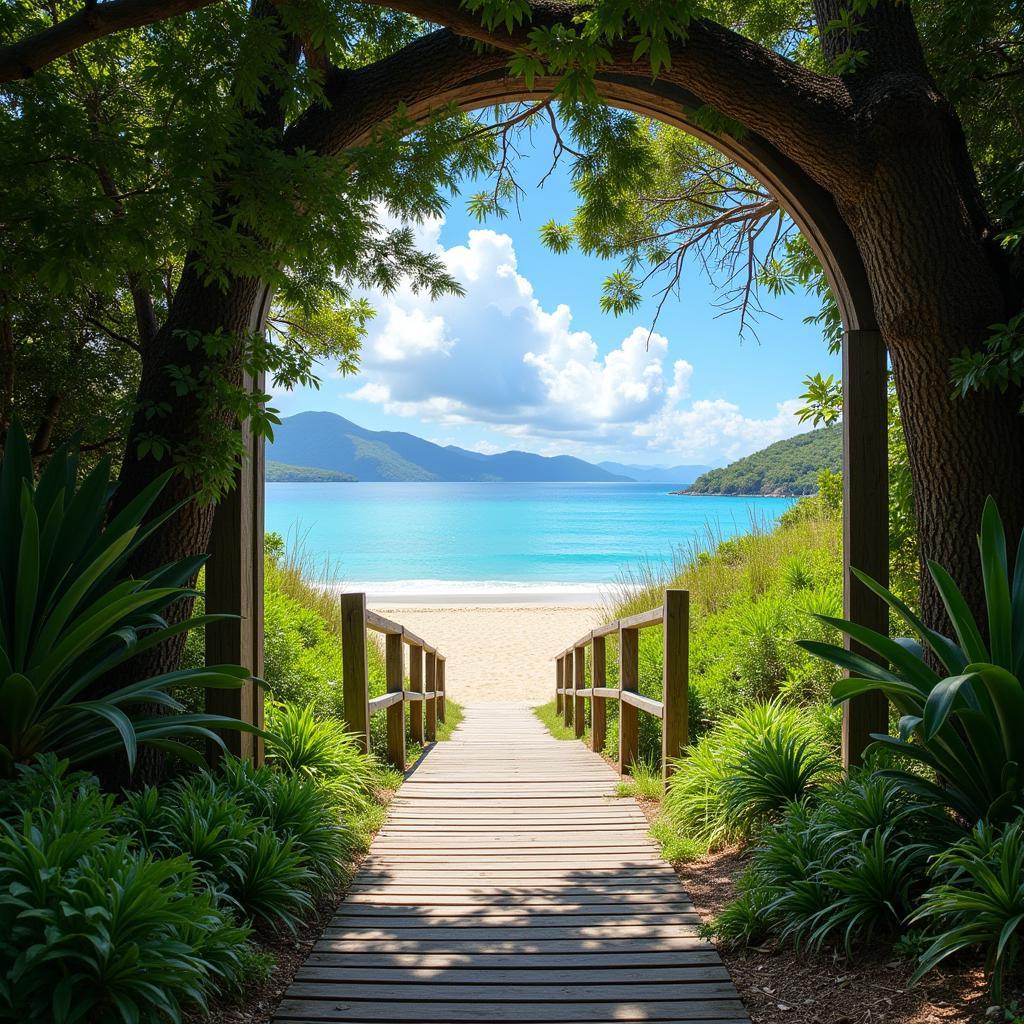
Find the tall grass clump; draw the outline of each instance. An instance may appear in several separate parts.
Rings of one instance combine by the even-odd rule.
[[[804,715],[798,707],[788,706],[777,699],[743,708],[689,747],[672,774],[663,803],[664,821],[676,832],[702,844],[707,850],[750,837],[765,820],[791,802],[803,800],[835,772],[837,765],[827,751],[813,720]]]

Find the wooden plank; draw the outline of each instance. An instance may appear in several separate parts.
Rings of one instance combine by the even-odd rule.
[[[404,784],[349,891],[288,989],[274,1019],[281,1022],[542,1022],[678,1021],[696,1024],[748,1019],[715,949],[699,935],[700,918],[647,834],[647,821],[633,800],[611,800],[617,774],[601,758],[581,745],[554,741],[526,708],[469,710],[453,742],[432,746]],[[582,651],[574,650],[562,663],[572,685],[563,703],[574,722],[583,719],[574,706],[583,700]]]
[[[620,620],[615,620],[595,628],[591,632],[592,638],[600,638],[612,634],[617,633],[620,627]]]
[[[605,699],[607,695],[602,692],[606,687],[606,636],[595,634],[592,641],[591,654],[591,668],[592,686],[590,691],[591,699],[591,749],[598,754],[603,751],[606,739],[607,711]]]
[[[409,650],[409,677],[410,695],[423,692],[424,651],[421,644],[411,644]],[[409,724],[410,736],[414,742],[422,744],[424,737],[424,721],[422,703],[409,701]]]
[[[228,614],[235,618],[209,624],[205,630],[205,664],[236,664],[244,666],[255,678],[263,678],[263,582],[264,456],[265,448],[262,436],[255,436],[247,421],[238,427],[247,456],[236,471],[234,487],[223,495],[215,507],[205,574],[206,612]],[[212,689],[205,692],[205,708],[209,713],[230,716],[263,728],[263,688],[250,679],[237,689]],[[207,745],[207,760],[216,765],[226,749],[230,754],[262,761],[263,741],[252,734],[236,730],[217,730],[225,748],[211,741]],[[263,392],[263,380],[246,373],[242,382],[246,390]]]
[[[571,963],[552,968],[509,967],[494,969],[485,968],[385,967],[369,962],[363,967],[347,965],[345,955],[313,954],[294,976],[299,980],[317,980],[349,983],[372,982],[401,985],[429,982],[436,985],[543,985],[558,984],[570,977],[573,985],[594,985],[637,986],[649,983],[672,984],[686,984],[698,981],[727,981],[730,975],[723,965],[712,963],[698,963],[660,967],[639,967],[625,968],[617,964],[608,964],[599,968],[581,968]],[[574,989],[578,999],[580,990]]]
[[[364,593],[347,593],[341,595],[342,656],[343,692],[346,728],[355,736],[358,747],[364,753],[369,752],[368,670],[366,640],[366,601]]]
[[[887,606],[852,574],[855,567],[885,586],[888,580],[888,458],[887,437],[888,419],[886,349],[879,331],[857,330],[843,333],[843,551],[844,617],[887,636],[888,632]],[[874,691],[854,698],[843,705],[842,754],[844,766],[859,765],[873,733],[888,733],[888,704],[884,694]],[[844,643],[858,654],[875,659],[867,649],[844,637]]]
[[[739,999],[702,999],[653,1002],[624,995],[619,1003],[583,1002],[545,1005],[540,1013],[536,1004],[491,1002],[484,1003],[347,1001],[340,991],[336,999],[306,999],[285,997],[275,1015],[274,1020],[311,1021],[379,1021],[402,1022],[427,1021],[463,1021],[598,1022],[631,1020],[672,1022],[684,1021],[688,1024],[708,1024],[723,1020],[748,1019]]]
[[[371,610],[367,609],[366,614],[366,628],[389,635],[396,635],[401,637],[403,633],[403,628],[400,624],[389,619]]]
[[[566,728],[573,724],[574,700],[570,694],[574,684],[574,651],[568,649],[563,656],[563,685],[564,689],[563,706],[563,723]]]
[[[672,588],[664,593],[663,652],[663,670],[662,755],[663,779],[666,784],[674,769],[674,761],[681,757],[688,742],[689,623],[689,592]]]
[[[661,701],[646,697],[623,688],[620,697],[622,704],[641,710],[658,718],[662,718],[664,713],[664,706]]]
[[[619,751],[618,763],[620,774],[626,774],[638,757],[638,716],[636,707],[626,702],[626,694],[637,694],[639,683],[639,636],[637,628],[625,628],[620,630],[619,637],[620,676]]]
[[[427,650],[424,691],[425,707],[425,733],[424,737],[427,742],[434,742],[436,737],[436,653],[432,650]]]
[[[660,607],[632,615],[618,620],[618,626],[620,633],[624,630],[633,630],[661,624],[663,620],[663,608]]]
[[[573,685],[575,693],[575,699],[573,716],[574,720],[574,729],[576,737],[580,738],[584,735],[586,727],[586,714],[585,699],[581,692],[585,686],[586,650],[585,646],[577,646],[574,652],[573,664],[574,668],[574,678]],[[589,633],[587,639],[589,643]]]
[[[401,634],[388,634],[385,643],[385,665],[388,696],[393,702],[386,710],[387,746],[387,758],[392,767],[401,772],[405,771],[406,756],[405,735],[405,712],[403,699],[404,671],[404,648]]]
[[[391,707],[392,705],[401,703],[403,699],[403,695],[400,691],[399,693],[386,693],[378,697],[372,698],[368,701],[368,709],[371,717],[380,711]]]

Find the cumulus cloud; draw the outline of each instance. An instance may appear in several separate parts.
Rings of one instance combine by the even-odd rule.
[[[518,272],[514,243],[508,235],[485,229],[470,231],[465,244],[444,248],[439,243],[440,221],[430,221],[416,228],[420,246],[434,250],[465,288],[466,296],[436,300],[404,290],[389,296],[372,296],[378,312],[364,344],[361,385],[346,396],[380,406],[388,413],[444,425],[475,424],[511,438],[528,439],[543,450],[635,450],[640,447],[681,457],[738,456],[796,432],[795,400],[779,404],[774,418],[747,418],[739,407],[725,400],[691,400],[693,366],[684,359],[670,359],[668,338],[639,325],[604,353],[591,333],[573,329],[571,308],[562,304],[548,311],[536,299],[531,281]]]

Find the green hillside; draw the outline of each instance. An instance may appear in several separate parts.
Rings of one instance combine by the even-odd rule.
[[[267,482],[354,482],[357,478],[350,474],[334,470],[297,466],[271,460],[267,460],[265,476]]]
[[[822,468],[839,473],[842,462],[842,424],[830,426],[781,441],[721,468],[704,473],[683,493],[691,494],[762,495],[796,496],[811,494],[817,492],[817,475]]]

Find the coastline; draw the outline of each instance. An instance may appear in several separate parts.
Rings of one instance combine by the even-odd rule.
[[[383,607],[402,608],[442,607],[451,609],[484,607],[531,608],[593,607],[601,605],[611,588],[610,584],[590,583],[534,582],[487,580],[483,581],[415,579],[411,580],[350,582],[325,584],[327,590],[338,593],[365,592],[369,606],[378,610]]]
[[[682,496],[712,498],[764,498],[787,499],[791,500],[814,496],[817,492],[810,494],[782,493],[778,492],[740,493],[710,492],[695,492],[687,490],[668,491],[670,496]]]

